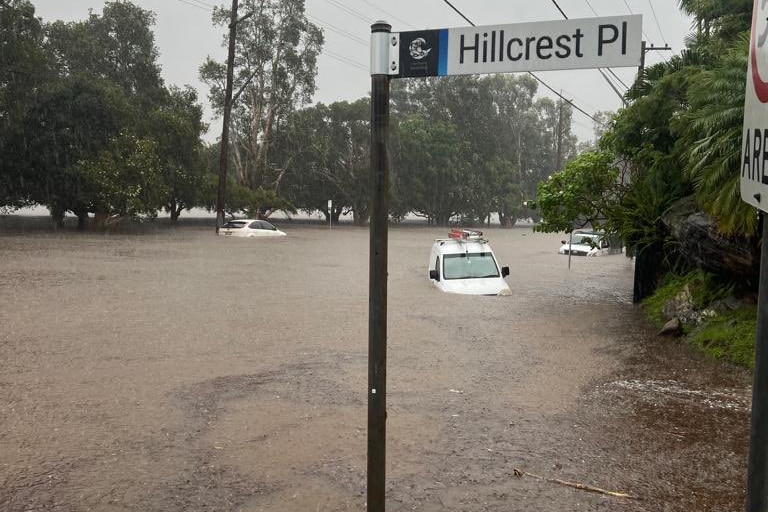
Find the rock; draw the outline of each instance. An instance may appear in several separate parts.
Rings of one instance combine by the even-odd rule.
[[[679,242],[681,253],[694,267],[716,274],[742,280],[747,279],[756,283],[759,272],[759,245],[757,240],[745,237],[725,236],[718,231],[713,220],[698,209],[692,195],[675,202],[662,217],[662,221],[674,238]]]
[[[737,309],[741,303],[738,299],[731,297],[713,303],[705,308],[697,309],[694,304],[690,287],[691,285],[687,283],[679,293],[662,305],[661,312],[664,319],[676,319],[684,325],[694,326],[701,325],[704,321],[730,309]]]
[[[659,332],[659,335],[666,336],[673,336],[677,337],[682,335],[682,324],[678,318],[673,318],[664,325]]]

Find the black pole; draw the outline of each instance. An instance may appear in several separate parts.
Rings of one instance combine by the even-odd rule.
[[[228,145],[229,131],[232,97],[236,32],[238,4],[238,0],[232,0],[231,21],[229,25],[229,38],[226,83],[222,133],[221,140],[219,170],[219,176],[216,211],[217,212],[216,231],[218,233],[220,227],[224,222],[224,203],[228,161]]]
[[[757,326],[755,344],[755,365],[754,370],[749,459],[748,464],[747,499],[746,512],[764,512],[768,511],[768,443],[768,347],[766,343],[768,334],[768,220],[765,213],[761,213],[762,231]]]
[[[371,103],[371,205],[369,273],[369,325],[368,418],[367,499],[367,512],[385,512],[386,418],[386,359],[387,337],[387,272],[389,165],[387,149],[389,134],[389,76],[385,74],[372,74]],[[378,22],[371,27],[372,33],[391,32],[391,26],[384,22]]]

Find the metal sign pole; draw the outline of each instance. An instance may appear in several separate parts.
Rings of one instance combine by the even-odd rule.
[[[768,347],[766,343],[768,334],[768,215],[761,213],[762,233],[757,326],[755,344],[755,357],[750,438],[750,447],[748,463],[747,499],[746,512],[768,512],[768,364]]]
[[[389,134],[389,87],[390,77],[387,73],[388,58],[381,60],[382,56],[388,55],[388,37],[392,27],[385,22],[377,22],[371,26],[372,37],[371,104],[371,201],[369,279],[369,317],[368,420],[367,475],[367,512],[385,512],[386,412],[386,356],[387,334],[387,272],[389,165],[387,150]]]

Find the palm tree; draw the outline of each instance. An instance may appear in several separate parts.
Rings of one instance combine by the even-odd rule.
[[[685,169],[693,183],[699,205],[717,221],[719,229],[726,234],[754,235],[757,228],[757,216],[754,209],[740,199],[740,164],[745,86],[749,41],[749,35],[744,33],[712,69],[700,73],[688,93],[690,108],[680,119],[677,126],[682,136],[679,143],[688,148],[684,153]]]

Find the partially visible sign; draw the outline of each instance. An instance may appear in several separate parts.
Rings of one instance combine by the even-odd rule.
[[[399,36],[399,77],[436,76],[554,70],[606,67],[640,66],[642,42],[642,15],[578,19],[531,23],[402,32],[394,35]]]
[[[768,211],[768,170],[766,166],[768,159],[768,21],[768,7],[764,0],[754,0],[752,26],[745,95],[744,119],[742,143],[740,192],[742,200],[764,211]]]

